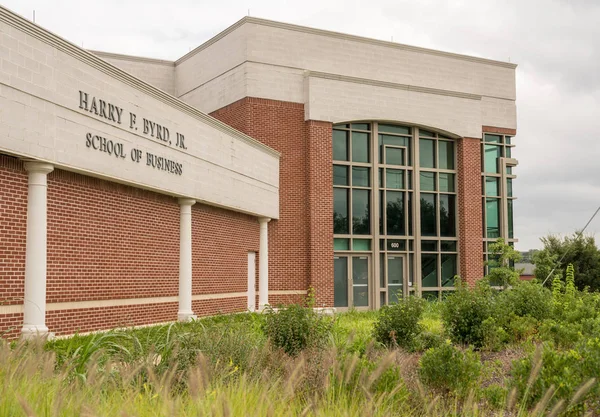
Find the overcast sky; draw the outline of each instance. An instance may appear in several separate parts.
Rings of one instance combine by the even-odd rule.
[[[514,185],[515,201],[515,235],[520,239],[517,248],[524,250],[541,246],[539,238],[550,233],[567,234],[582,228],[600,204],[600,147],[596,136],[600,131],[600,0],[499,0],[467,0],[443,1],[421,0],[320,1],[306,0],[302,2],[281,0],[262,1],[124,0],[81,1],[75,0],[0,0],[2,5],[30,19],[35,9],[37,23],[84,48],[173,60],[178,58],[249,13],[253,16],[396,42],[517,63],[517,97],[518,129],[513,156],[519,160]],[[587,229],[593,233],[600,230],[600,214]]]

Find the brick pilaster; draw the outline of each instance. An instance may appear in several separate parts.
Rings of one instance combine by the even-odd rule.
[[[463,138],[458,141],[457,151],[458,171],[459,238],[460,267],[459,272],[462,279],[472,285],[483,276],[483,257],[482,210],[481,167],[481,140],[477,138]]]

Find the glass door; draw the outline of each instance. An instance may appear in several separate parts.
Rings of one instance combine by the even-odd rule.
[[[404,256],[388,256],[387,258],[388,278],[388,304],[396,303],[398,299],[404,296]]]
[[[343,256],[334,256],[334,307],[343,309],[344,308],[354,307],[358,309],[368,309],[370,306],[370,281],[371,277],[370,270],[370,256],[366,255],[347,255]]]

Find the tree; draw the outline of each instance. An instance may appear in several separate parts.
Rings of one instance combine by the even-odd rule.
[[[516,283],[520,275],[520,271],[514,269],[513,265],[521,259],[521,254],[510,245],[505,243],[504,239],[500,238],[497,241],[489,245],[489,260],[487,264],[489,267],[489,272],[487,276],[491,285],[500,286],[505,288]]]
[[[558,275],[565,282],[567,265],[573,264],[575,280],[575,284],[580,291],[587,287],[592,291],[596,291],[600,290],[600,251],[596,245],[594,237],[590,235],[586,235],[580,232],[576,232],[571,236],[567,236],[563,238],[555,235],[549,235],[541,239],[545,248],[534,254],[533,261],[535,268],[534,273],[537,279],[543,282],[548,276],[553,268],[555,268],[554,275]],[[551,286],[554,276],[547,280],[546,285]]]

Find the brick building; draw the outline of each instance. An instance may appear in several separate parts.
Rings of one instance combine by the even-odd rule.
[[[513,137],[516,133],[515,64],[506,63],[247,17],[174,62],[94,51],[86,51],[0,6],[0,331],[15,336],[51,332],[58,334],[189,319],[196,316],[257,309],[263,305],[296,302],[314,287],[318,306],[343,308],[377,308],[413,291],[434,298],[451,290],[456,273],[471,283],[483,276],[487,243],[501,237],[514,242],[512,222]]]

